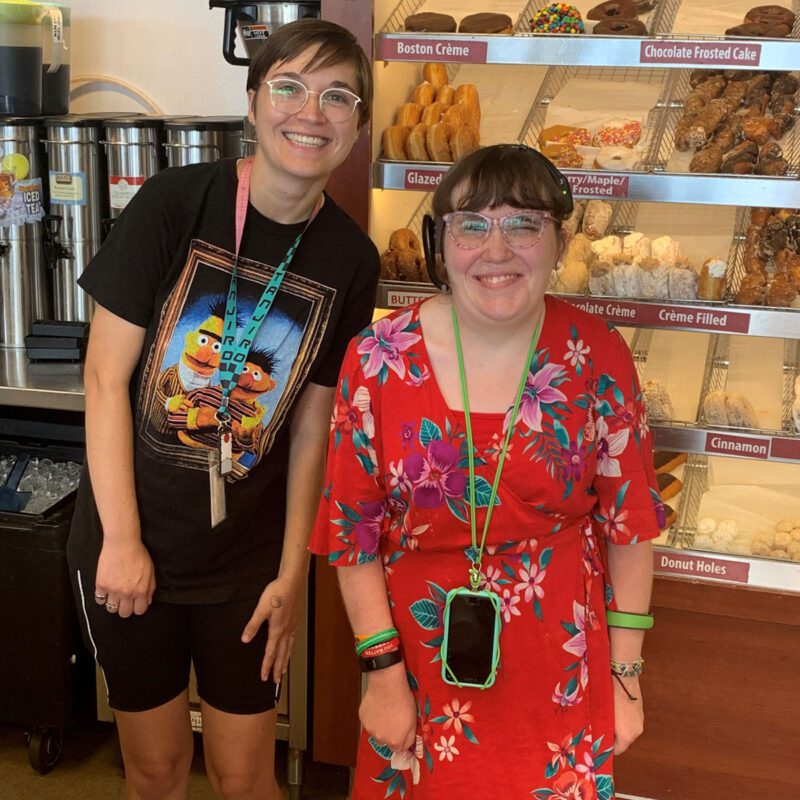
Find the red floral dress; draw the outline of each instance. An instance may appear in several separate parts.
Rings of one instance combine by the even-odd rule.
[[[310,547],[338,568],[382,559],[394,622],[400,633],[408,679],[418,704],[417,740],[407,752],[393,752],[361,733],[353,799],[487,797],[505,800],[610,800],[613,796],[613,701],[605,611],[612,594],[604,579],[604,540],[617,544],[635,543],[657,536],[663,512],[653,471],[651,442],[633,362],[623,338],[602,321],[548,296],[545,322],[528,377],[500,486],[482,565],[483,585],[499,595],[502,615],[501,662],[495,685],[486,690],[450,686],[441,679],[442,612],[447,591],[467,584],[471,547],[469,523],[468,461],[464,414],[447,408],[431,370],[416,306],[393,313],[362,332],[351,344],[342,367],[329,448],[326,485]],[[480,532],[510,409],[508,414],[472,414],[476,455],[478,526]]]

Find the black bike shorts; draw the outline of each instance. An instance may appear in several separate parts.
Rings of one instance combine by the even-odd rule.
[[[84,639],[104,674],[111,708],[122,711],[141,711],[153,709],[177,697],[189,685],[190,663],[194,664],[199,697],[219,711],[237,714],[261,713],[276,707],[278,688],[270,676],[267,681],[261,681],[260,672],[268,634],[268,622],[264,623],[254,639],[245,645],[241,640],[241,634],[258,601],[258,597],[236,598],[227,602],[202,605],[154,602],[144,615],[122,618],[94,601],[94,577],[78,571],[73,577]]]

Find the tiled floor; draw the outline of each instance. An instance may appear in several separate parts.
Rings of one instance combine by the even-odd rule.
[[[122,798],[123,772],[114,727],[107,723],[92,723],[65,730],[64,746],[61,758],[55,769],[46,776],[42,776],[33,771],[29,765],[25,732],[21,727],[0,724],[0,800],[118,800]],[[344,800],[347,794],[348,769],[313,763],[307,757],[304,769],[304,779],[301,796],[310,800]],[[189,790],[190,800],[214,800],[214,795],[204,773],[201,742],[198,736]],[[276,759],[280,780],[285,787],[286,744],[279,741]],[[286,798],[290,796],[286,788]]]

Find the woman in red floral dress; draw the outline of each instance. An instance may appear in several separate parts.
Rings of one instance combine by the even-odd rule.
[[[396,626],[402,643],[403,662],[368,674],[353,800],[390,797],[412,800],[469,795],[507,800],[609,800],[614,797],[612,762],[642,731],[643,713],[638,677],[611,680],[610,659],[627,662],[640,658],[642,632],[606,627],[606,606],[613,602],[625,612],[645,613],[649,605],[652,558],[649,540],[657,535],[663,512],[652,467],[652,447],[633,361],[622,337],[604,322],[544,293],[549,275],[565,246],[560,225],[572,202],[540,155],[513,145],[478,150],[450,169],[433,198],[449,291],[378,321],[352,341],[341,372],[329,452],[326,485],[311,546],[336,567],[353,631],[363,635]],[[476,470],[475,501],[480,531],[507,426],[513,428],[480,568],[481,585],[498,596],[502,621],[500,665],[494,685],[485,690],[445,683],[441,675],[442,614],[447,591],[467,584],[468,568],[477,556],[471,545],[466,421],[456,360],[453,312],[457,315],[471,415]],[[525,385],[516,419],[510,419],[514,393],[524,371]],[[542,330],[530,364],[524,362],[537,324]]]

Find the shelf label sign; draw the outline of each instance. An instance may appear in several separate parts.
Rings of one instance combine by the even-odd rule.
[[[710,66],[739,66],[753,68],[759,67],[762,48],[761,44],[742,42],[678,41],[642,41],[640,45],[640,64],[658,64]]]
[[[771,458],[795,461],[800,461],[800,438],[793,438],[775,437],[772,439],[771,452]]]
[[[487,60],[487,42],[476,40],[461,40],[455,41],[446,39],[442,40],[429,38],[403,37],[390,38],[382,37],[379,41],[377,59],[382,60],[432,61],[485,64]]]
[[[438,185],[447,170],[446,167],[438,170],[432,169],[422,169],[410,168],[406,169],[404,177],[404,187],[406,190],[427,191],[433,191]]]
[[[578,172],[571,172],[561,170],[569,182],[573,195],[577,197],[608,197],[627,198],[629,193],[629,177],[615,174],[605,174]]]
[[[723,331],[735,333],[747,333],[749,329],[750,317],[749,313],[733,312],[726,308],[714,309],[659,304],[647,302],[631,302],[605,299],[600,297],[587,297],[565,296],[564,299],[582,310],[622,324],[639,325],[696,330]]]
[[[770,439],[766,438],[739,436],[709,432],[706,434],[705,451],[709,453],[767,460],[770,454]]]
[[[386,303],[389,308],[401,308],[421,301],[438,293],[434,291],[405,290],[387,289],[386,294]]]
[[[748,583],[750,564],[746,562],[741,562],[711,557],[700,556],[690,552],[677,550],[671,551],[665,551],[655,550],[654,554],[654,571],[661,574],[683,575],[694,578],[719,580],[742,583]]]

